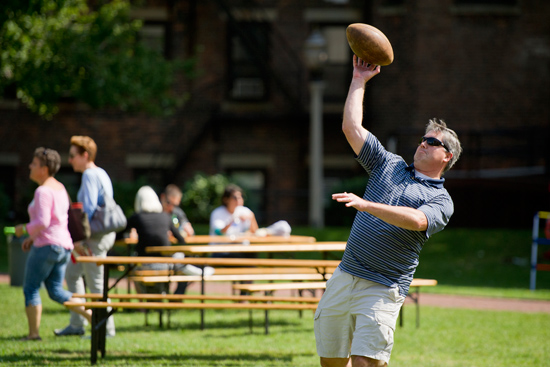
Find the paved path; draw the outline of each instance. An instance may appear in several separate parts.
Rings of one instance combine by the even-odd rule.
[[[420,304],[438,307],[451,308],[461,308],[485,310],[512,311],[529,313],[533,313],[537,312],[550,314],[550,301],[527,300],[483,297],[434,294],[424,293],[420,292]],[[206,283],[206,291],[211,293],[230,294],[232,290],[230,282],[220,282],[218,283]],[[193,291],[200,292],[200,283],[195,282],[190,284],[188,290]],[[0,283],[9,283],[9,275],[5,274],[0,274]],[[278,291],[277,295],[283,296],[290,295],[292,291]],[[118,286],[126,290],[127,283],[123,280]],[[407,297],[407,303],[412,303],[411,299]],[[316,294],[320,296],[320,291]]]

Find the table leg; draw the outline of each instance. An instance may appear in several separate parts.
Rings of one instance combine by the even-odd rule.
[[[98,314],[99,309],[92,309],[92,314],[91,337],[91,364],[94,365],[97,363],[98,343],[98,332],[97,327],[99,315]]]
[[[205,288],[204,271],[204,267],[202,267],[201,270],[201,295],[204,296],[205,294]],[[201,315],[201,330],[204,330],[204,319],[205,311],[202,307],[200,311]],[[201,300],[201,303],[204,303],[204,300]]]
[[[416,292],[416,297],[415,301],[416,305],[416,327],[419,328],[420,324],[420,316],[419,299],[419,288],[421,287],[417,287]]]
[[[265,310],[265,334],[268,335],[269,333],[269,311],[267,310]]]
[[[98,346],[101,353],[102,358],[104,358],[106,353],[106,331],[107,317],[109,317],[108,309],[97,309],[98,319],[96,325],[99,323],[98,328]],[[110,265],[104,265],[104,276],[103,301],[106,302],[108,301],[109,284],[110,269]]]

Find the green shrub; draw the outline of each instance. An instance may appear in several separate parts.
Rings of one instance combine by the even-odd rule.
[[[121,207],[128,218],[134,211],[134,203],[136,194],[139,189],[143,186],[147,185],[146,178],[140,178],[135,181],[113,182],[114,197],[116,201]]]
[[[212,210],[221,205],[221,197],[225,188],[231,181],[226,176],[219,174],[209,176],[202,173],[197,173],[192,179],[186,183],[183,189],[182,206],[189,220],[193,223],[208,223]]]

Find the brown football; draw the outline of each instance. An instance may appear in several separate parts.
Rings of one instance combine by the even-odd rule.
[[[386,36],[378,29],[370,25],[361,23],[353,23],[348,26],[346,32],[347,39],[351,49],[358,57],[371,64],[384,66],[392,63],[394,58],[393,50],[390,42]]]

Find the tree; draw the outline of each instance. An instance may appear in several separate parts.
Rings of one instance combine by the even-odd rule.
[[[190,77],[193,66],[192,59],[185,62],[167,61],[158,53],[148,49],[138,41],[138,32],[142,25],[140,20],[131,20],[129,16],[129,1],[117,0],[106,2],[99,1],[94,9],[89,8],[85,0],[4,0],[0,16],[0,91],[2,95],[7,88],[16,88],[16,95],[29,109],[50,120],[57,111],[60,99],[67,97],[87,104],[96,109],[114,107],[127,111],[143,110],[154,114],[170,114],[182,101],[185,96],[174,96],[170,90],[176,74],[180,70]]]

